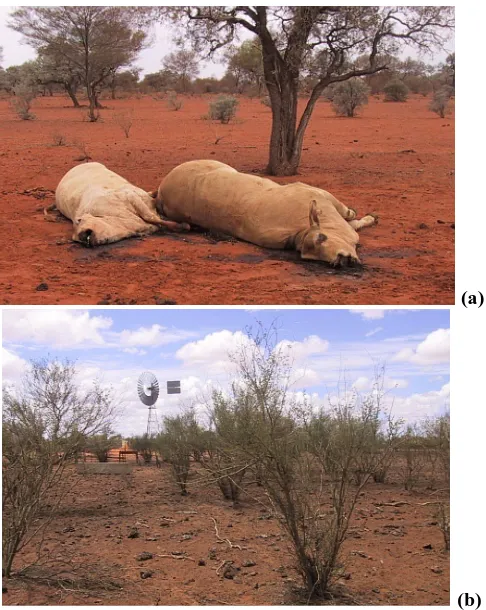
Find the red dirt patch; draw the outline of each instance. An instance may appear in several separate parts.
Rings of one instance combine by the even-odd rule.
[[[154,466],[137,467],[130,476],[75,475],[75,490],[66,497],[60,512],[48,529],[46,541],[52,556],[65,561],[72,557],[74,574],[86,573],[89,565],[90,579],[101,578],[111,589],[107,591],[84,585],[84,591],[75,591],[72,585],[56,586],[3,579],[8,592],[2,596],[5,605],[85,605],[99,603],[103,605],[269,605],[302,603],[307,600],[296,597],[295,588],[301,584],[285,539],[276,519],[261,506],[266,499],[255,485],[248,488],[252,498],[243,494],[241,506],[235,510],[223,499],[215,485],[190,490],[189,496],[181,497],[171,477],[168,464],[159,469]],[[449,605],[449,554],[442,552],[443,540],[433,516],[433,506],[417,506],[431,499],[430,492],[405,492],[399,484],[378,484],[370,483],[360,498],[343,548],[344,576],[337,587],[346,597],[334,599],[333,604],[356,602],[362,605]],[[34,559],[32,544],[19,555],[14,568]],[[223,577],[224,566],[217,571],[224,561],[233,562],[234,578]],[[231,541],[233,548],[227,543],[218,543],[212,518],[216,520],[220,537]],[[396,507],[379,505],[404,501],[411,504]],[[152,553],[152,559],[141,560],[140,553]],[[149,578],[140,577],[144,571],[153,572]],[[138,537],[129,537],[134,528],[138,530]],[[441,500],[440,494],[434,493],[433,500]]]
[[[68,107],[64,97],[37,99],[34,110],[38,120],[26,123],[12,117],[6,101],[0,101],[0,228],[2,243],[0,258],[0,297],[3,304],[95,304],[99,302],[153,304],[166,300],[187,304],[454,304],[454,118],[441,119],[427,109],[427,98],[414,98],[405,103],[387,103],[373,98],[361,117],[353,119],[335,117],[327,102],[319,102],[307,133],[299,177],[277,180],[283,184],[297,179],[328,190],[361,214],[375,210],[381,218],[378,226],[362,231],[360,255],[365,265],[364,271],[343,274],[319,264],[301,262],[296,252],[275,252],[244,243],[213,239],[203,234],[156,235],[90,251],[70,242],[71,222],[45,222],[42,208],[53,202],[52,194],[62,176],[75,164],[80,151],[71,143],[84,141],[90,156],[147,190],[155,190],[163,176],[183,161],[209,157],[229,163],[241,171],[261,173],[266,165],[271,112],[257,100],[242,99],[236,124],[211,127],[204,119],[209,97],[186,98],[182,110],[172,113],[161,103],[149,98],[109,101],[101,123],[82,122],[83,111]],[[114,112],[133,107],[135,120],[128,140],[113,120]],[[70,146],[52,147],[54,132],[64,134]]]

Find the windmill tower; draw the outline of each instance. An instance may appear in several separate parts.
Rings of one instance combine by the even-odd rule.
[[[149,437],[156,434],[158,431],[158,422],[155,404],[159,395],[159,384],[157,379],[153,373],[148,372],[144,372],[139,377],[137,386],[139,398],[144,405],[148,406],[148,412],[147,429],[146,433]]]

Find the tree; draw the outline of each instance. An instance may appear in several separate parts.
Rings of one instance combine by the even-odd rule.
[[[158,92],[160,92],[166,89],[173,89],[177,81],[178,76],[173,72],[169,70],[162,70],[158,72],[146,74],[143,79],[141,85],[143,89],[149,88]]]
[[[106,85],[111,90],[111,99],[116,99],[116,92],[117,88],[125,92],[132,92],[136,90],[139,81],[140,69],[136,68],[130,70],[120,71],[116,67],[112,72],[107,80]]]
[[[77,98],[77,90],[84,81],[83,76],[83,70],[68,57],[58,54],[55,46],[48,45],[38,50],[39,77],[42,84],[58,84],[63,87],[70,98],[75,108],[81,107]]]
[[[89,102],[89,117],[91,121],[97,120],[96,110],[99,106],[98,98],[101,87],[114,70],[131,64],[146,44],[146,35],[145,30],[148,26],[141,13],[133,9],[118,7],[63,6],[65,7],[28,7],[17,9],[12,13],[9,27],[21,33],[28,44],[37,49],[40,54],[48,52],[51,57],[68,62],[81,73]]]
[[[192,79],[198,75],[199,71],[199,64],[196,53],[190,50],[182,49],[181,50],[171,53],[163,59],[163,63],[165,70],[175,74],[179,82],[183,94],[187,92]]]
[[[264,83],[263,62],[261,45],[260,41],[257,37],[256,39],[244,41],[239,47],[231,47],[226,54],[226,59],[228,63],[227,73],[233,76],[240,92],[246,86],[252,86],[257,88],[260,97]]]
[[[446,64],[444,68],[444,72],[447,80],[446,84],[451,86],[455,90],[455,53],[452,53],[447,56],[446,60]]]
[[[2,553],[3,574],[9,578],[16,554],[54,517],[56,509],[66,489],[63,473],[68,462],[84,447],[87,438],[99,434],[109,434],[115,415],[115,408],[110,390],[105,390],[95,381],[90,389],[82,390],[77,382],[75,365],[68,361],[62,362],[45,360],[33,361],[20,386],[12,389],[5,388],[3,392],[2,453],[3,465],[2,474],[3,524]],[[34,526],[41,510],[47,511],[47,518]]]
[[[317,101],[325,89],[334,82],[341,82],[354,77],[377,73],[388,67],[380,58],[397,51],[403,42],[427,52],[443,42],[453,25],[454,7],[343,7],[300,6],[294,7],[181,7],[159,8],[159,14],[184,26],[196,49],[206,50],[209,56],[233,42],[239,30],[243,28],[260,39],[262,50],[264,75],[272,106],[272,124],[267,172],[273,175],[294,175],[299,167],[305,132]],[[326,54],[315,85],[300,117],[297,106],[299,85],[307,54],[312,50],[324,50]],[[354,64],[355,57],[366,53],[367,65],[358,69]]]

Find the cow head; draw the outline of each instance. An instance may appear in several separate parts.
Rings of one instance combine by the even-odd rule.
[[[73,222],[74,228],[73,239],[88,247],[93,247],[108,243],[114,242],[129,236],[134,233],[127,230],[113,217],[106,218],[94,216],[90,214],[85,214],[81,217],[75,218]]]
[[[310,207],[309,218],[310,227],[305,234],[302,244],[301,251],[301,259],[320,260],[327,262],[336,267],[340,268],[357,266],[361,264],[356,252],[355,246],[340,238],[336,231],[331,234],[326,234],[321,230],[316,201],[313,200]]]

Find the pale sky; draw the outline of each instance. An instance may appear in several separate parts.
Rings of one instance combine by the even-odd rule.
[[[12,65],[19,65],[26,61],[35,59],[37,53],[29,46],[21,43],[22,36],[6,26],[9,13],[16,7],[0,6],[0,44],[3,48],[3,67],[6,68]],[[156,72],[162,68],[161,59],[176,48],[172,43],[172,32],[162,25],[158,24],[152,29],[153,45],[141,53],[135,65],[142,68],[142,73],[149,73]],[[205,62],[201,68],[200,76],[205,77],[213,76],[220,78],[225,73],[225,66],[215,62]],[[439,63],[444,62],[448,54],[454,51],[454,37],[446,46],[435,54],[433,58],[427,56],[422,59],[427,63]],[[410,56],[416,59],[418,55],[414,49],[404,49],[401,55],[404,58]],[[242,40],[248,36],[242,33]]]
[[[347,390],[354,388],[364,395],[372,389],[375,365],[386,364],[386,406],[393,407],[393,416],[412,422],[443,413],[449,405],[449,310],[325,309],[306,310],[290,309],[281,310],[225,308],[216,310],[164,308],[152,309],[58,309],[10,309],[3,312],[2,355],[3,383],[16,386],[29,361],[45,356],[76,361],[81,385],[89,386],[96,377],[104,384],[112,387],[120,405],[117,431],[127,436],[144,432],[146,427],[147,409],[137,397],[137,379],[143,371],[152,371],[160,381],[161,393],[156,406],[159,420],[165,415],[179,413],[182,403],[192,403],[203,416],[205,412],[204,400],[214,388],[226,389],[235,378],[235,371],[228,355],[246,343],[244,329],[260,320],[267,328],[273,321],[278,324],[280,346],[289,353],[294,363],[291,392],[298,401],[305,390],[315,406],[326,405],[328,400],[344,389],[342,382],[345,374]],[[167,380],[181,380],[182,394],[167,396],[164,386]]]

